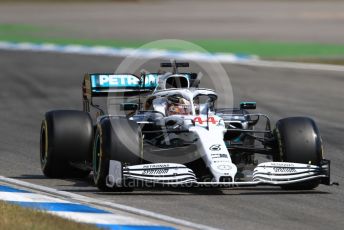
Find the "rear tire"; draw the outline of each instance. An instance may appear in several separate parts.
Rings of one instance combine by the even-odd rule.
[[[82,178],[88,176],[90,172],[89,170],[84,170],[73,167],[70,165],[70,161],[81,162],[88,160],[91,156],[93,132],[92,121],[89,115],[85,112],[69,110],[60,110],[54,111],[47,112],[41,126],[40,145],[40,156],[41,168],[44,175],[50,178],[64,178],[68,177],[75,178]]]
[[[280,119],[276,124],[276,128],[274,132],[275,139],[277,140],[275,153],[274,157],[274,161],[278,161],[298,163],[317,165],[320,165],[321,160],[323,159],[322,152],[322,143],[318,128],[313,120],[309,118],[305,117],[289,117],[291,118]],[[287,185],[280,186],[284,189],[307,190],[313,189],[320,184],[320,179],[317,179],[307,182],[298,183]]]
[[[94,140],[93,151],[93,176],[95,185],[102,191],[131,191],[134,189],[128,186],[125,182],[119,187],[110,188],[106,186],[106,181],[109,171],[109,164],[110,160],[114,160],[119,161],[123,164],[135,165],[142,163],[142,143],[141,130],[139,126],[136,122],[128,120],[125,118],[105,118],[97,125],[97,129]]]

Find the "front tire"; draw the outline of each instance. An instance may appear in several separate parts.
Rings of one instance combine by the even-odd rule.
[[[282,119],[276,123],[276,129],[274,130],[274,134],[276,141],[276,146],[274,158],[274,161],[278,161],[298,163],[317,165],[320,165],[321,160],[323,159],[322,152],[322,143],[320,134],[316,124],[312,119],[305,117],[292,117],[288,118]],[[316,179],[308,182],[304,182],[280,186],[284,189],[309,190],[313,189],[320,184],[320,179]]]
[[[125,118],[118,117],[116,118],[104,118],[97,126],[93,147],[93,176],[95,185],[102,191],[132,191],[133,189],[127,186],[125,182],[120,186],[112,188],[107,187],[106,182],[109,171],[109,166],[110,160],[115,160],[125,164],[134,165],[142,163],[142,140],[140,127],[136,122],[128,120]]]

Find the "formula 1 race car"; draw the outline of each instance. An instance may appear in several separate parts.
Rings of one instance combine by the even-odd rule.
[[[239,108],[217,108],[216,103],[218,96],[214,90],[199,87],[200,82],[196,73],[178,73],[178,67],[188,67],[189,63],[161,63],[161,67],[172,67],[174,71],[165,73],[142,73],[140,77],[130,74],[86,74],[82,82],[83,111],[65,110],[56,110],[47,112],[41,126],[40,155],[43,174],[52,178],[77,177],[87,177],[92,170],[95,185],[101,190],[122,190],[145,184],[154,184],[179,186],[242,186],[275,185],[280,186],[284,189],[312,189],[321,184],[330,185],[330,161],[323,158],[322,141],[316,123],[309,117],[290,117],[279,120],[272,130],[269,116],[259,113],[251,113],[256,107],[256,102],[241,102]],[[266,156],[267,162],[259,162],[255,156]]]

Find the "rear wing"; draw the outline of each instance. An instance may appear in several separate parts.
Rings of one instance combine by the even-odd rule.
[[[85,74],[83,84],[83,95],[84,99],[89,99],[92,97],[107,96],[110,94],[129,93],[134,94],[138,94],[146,92],[151,92],[157,87],[159,74],[146,74],[144,79],[141,80],[140,78],[132,74],[124,74],[102,73],[93,73],[91,74]]]
[[[141,78],[132,74],[125,74],[103,73],[94,73],[90,74],[85,74],[82,87],[83,89],[83,99],[90,99],[93,97],[105,97],[109,95],[116,95],[120,94],[133,95],[140,95],[138,94],[153,92],[157,87],[159,83],[159,78],[163,75],[160,73],[146,73],[144,79],[142,76]],[[199,80],[196,73],[179,73],[189,79],[190,85],[197,88],[199,84]]]

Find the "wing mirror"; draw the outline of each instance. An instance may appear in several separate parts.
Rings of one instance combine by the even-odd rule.
[[[135,110],[134,111],[138,110],[138,104],[134,103],[121,103],[120,106],[120,110],[125,111],[131,111]]]
[[[252,110],[256,109],[256,102],[241,102],[240,105],[240,109]]]

